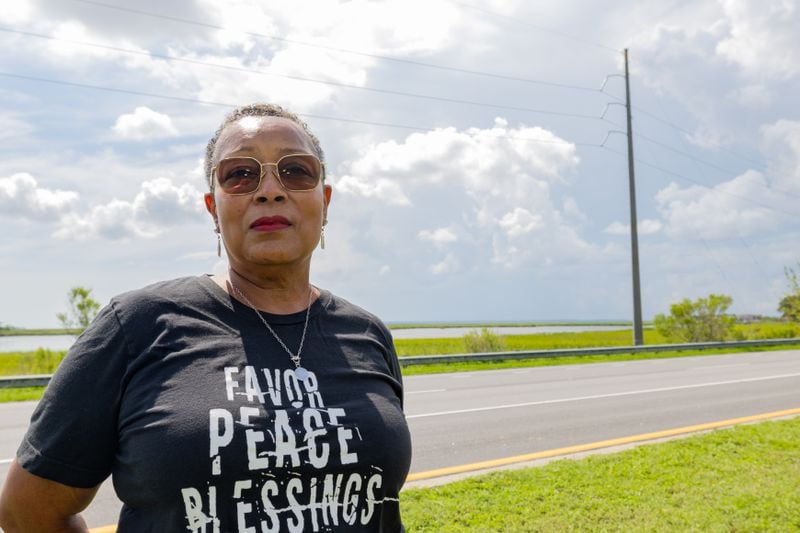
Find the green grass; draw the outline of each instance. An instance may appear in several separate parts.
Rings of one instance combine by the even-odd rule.
[[[39,374],[52,374],[65,355],[66,351],[53,351],[40,348],[32,352],[10,352],[0,353],[0,376],[32,375]],[[40,399],[44,391],[44,387],[27,387],[23,388],[0,388],[0,403],[9,402],[35,400]]]
[[[44,391],[44,387],[26,387],[22,388],[0,388],[0,403],[11,402],[38,400],[41,398]]]
[[[774,532],[800,531],[800,422],[799,418],[742,426],[664,443],[641,446],[621,453],[591,456],[580,460],[560,460],[541,467],[493,473],[433,488],[405,490],[401,499],[403,519],[409,532],[651,531]]]
[[[783,347],[741,348],[730,348],[710,350],[698,350],[632,354],[570,356],[547,358],[498,361],[447,363],[403,367],[403,374],[408,375],[543,366],[682,357],[713,354],[777,350],[798,347],[788,345]],[[628,346],[632,345],[632,335],[630,330],[604,331],[517,335],[503,335],[506,350],[513,351],[589,348],[593,347]],[[442,354],[457,354],[470,353],[463,338],[438,338],[434,339],[396,339],[395,344],[399,356]],[[764,322],[755,324],[737,325],[733,334],[739,339],[759,339],[800,337],[800,326],[779,322]],[[654,330],[644,330],[644,344],[668,344],[667,340]]]
[[[579,348],[606,346],[620,346],[631,345],[633,341],[631,330],[616,330],[614,331],[602,331],[559,333],[512,335],[504,335],[505,346],[508,351]],[[469,353],[463,338],[435,338],[433,339],[396,339],[395,344],[398,355],[402,356],[411,355],[423,355]],[[644,344],[662,344],[667,341],[654,330],[644,330]]]
[[[389,324],[390,329],[394,330],[407,329],[445,328],[479,328],[486,327],[490,328],[501,327],[517,327],[562,326],[588,325],[597,326],[623,326],[632,327],[629,321],[620,320],[618,321],[575,321],[553,322],[449,322],[438,323],[434,322],[418,323],[393,323]]]
[[[0,376],[28,375],[37,374],[50,374],[54,372],[66,353],[65,351],[55,351],[40,348],[31,352],[8,352],[0,353]]]
[[[11,328],[0,328],[0,336],[16,336],[49,335],[77,335],[80,330],[57,328],[35,329]]]
[[[668,358],[735,353],[747,353],[773,351],[788,349],[797,349],[798,345],[787,345],[756,348],[734,348],[650,353],[574,356],[555,357],[532,359],[522,359],[495,361],[484,361],[428,364],[408,366],[402,368],[403,375],[413,375],[469,371],[494,370],[498,369],[580,364],[659,359]]]
[[[630,346],[633,342],[631,330],[576,332],[518,335],[503,335],[507,351],[516,351],[615,346]],[[395,339],[395,345],[399,356],[470,353],[463,338],[435,338],[433,339]],[[783,322],[766,322],[736,325],[732,337],[737,340],[752,340],[800,337],[800,325]],[[652,329],[644,329],[644,344],[669,344],[668,340]]]

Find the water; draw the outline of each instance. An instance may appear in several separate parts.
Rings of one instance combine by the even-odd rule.
[[[75,337],[71,335],[36,335],[34,336],[0,336],[0,352],[33,351],[40,347],[52,350],[66,350],[75,342]],[[622,330],[631,328],[621,325],[616,326],[600,325],[555,325],[551,326],[516,326],[496,327],[490,328],[495,332],[502,335],[600,331]],[[466,333],[481,328],[471,327],[458,327],[444,328],[436,327],[434,328],[413,328],[392,330],[392,336],[396,339],[454,338],[463,337]]]
[[[491,327],[490,329],[501,335],[518,335],[554,333],[602,331],[625,330],[631,327],[622,325],[613,326],[605,325],[554,325],[552,326],[523,326]],[[470,331],[481,330],[477,327],[454,327],[450,328],[415,328],[390,330],[394,339],[451,338],[460,338]]]
[[[33,351],[39,348],[43,348],[53,350],[66,350],[75,342],[75,336],[71,335],[36,335],[26,336],[0,336],[0,352]]]

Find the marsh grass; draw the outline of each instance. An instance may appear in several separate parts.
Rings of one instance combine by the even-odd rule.
[[[34,351],[24,352],[10,352],[0,353],[0,376],[26,375],[37,374],[49,374],[53,373],[65,355],[66,351],[56,351],[40,348]]]
[[[463,339],[465,347],[469,353],[479,353],[498,352],[506,350],[506,344],[503,336],[499,335],[496,331],[485,327],[479,331],[473,330],[464,335]]]
[[[45,387],[25,387],[23,388],[0,388],[0,403],[23,401],[38,400],[42,397]]]
[[[579,348],[607,346],[624,346],[632,344],[632,334],[630,330],[557,333],[517,335],[508,335],[502,336],[506,350],[512,351]],[[408,339],[396,339],[395,344],[399,356],[412,355],[421,355],[470,353],[469,348],[463,338]],[[665,339],[653,330],[645,330],[644,339],[646,344],[660,344],[665,343]]]

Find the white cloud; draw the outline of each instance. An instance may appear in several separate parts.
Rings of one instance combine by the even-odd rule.
[[[359,176],[345,175],[337,179],[338,178],[332,176],[332,179],[335,183],[337,192],[356,195],[368,198],[373,198],[389,204],[409,206],[411,203],[408,197],[404,193],[399,184],[387,179],[379,177],[371,179],[365,175]]]
[[[664,225],[659,221],[654,219],[644,219],[638,223],[638,235],[650,235],[655,234],[661,231]],[[622,235],[626,236],[630,235],[630,225],[615,221],[606,228],[603,232],[613,235]]]
[[[766,85],[759,83],[738,88],[729,93],[729,97],[738,103],[751,108],[764,108],[768,106],[772,103],[772,97]]]
[[[516,207],[514,210],[503,215],[499,221],[499,225],[509,238],[519,237],[541,228],[543,225],[542,215],[532,213],[524,208]]]
[[[321,2],[317,0],[267,4],[250,0],[233,0],[222,3],[205,0],[199,3],[205,18],[226,29],[214,32],[210,38],[214,46],[205,45],[187,49],[182,46],[172,46],[169,53],[197,61],[228,66],[228,70],[211,69],[185,63],[171,63],[169,68],[152,69],[151,74],[174,87],[192,91],[201,100],[225,102],[276,101],[295,109],[308,110],[314,106],[332,102],[340,89],[333,85],[298,80],[291,77],[317,80],[360,87],[366,84],[378,60],[373,54],[407,57],[424,55],[458,43],[457,34],[462,24],[459,8],[443,0],[408,0]],[[275,41],[258,35],[275,36]],[[365,52],[347,54],[348,50]]]
[[[152,110],[147,107],[141,106],[135,109],[133,113],[125,114],[118,117],[112,130],[121,138],[135,140],[153,140],[166,137],[170,137],[178,135],[178,131],[174,126],[169,116]]]
[[[33,11],[32,0],[13,0],[15,1],[4,2],[3,8],[0,12],[0,22],[11,24],[16,24],[29,21]]]
[[[348,206],[346,216],[353,227],[370,228],[359,246],[370,246],[369,255],[393,255],[394,249],[413,237],[448,247],[449,256],[427,268],[434,273],[454,272],[468,264],[471,269],[513,268],[530,262],[548,264],[555,257],[573,257],[592,252],[592,246],[584,241],[567,221],[580,211],[574,199],[560,201],[553,197],[553,189],[565,187],[579,160],[574,145],[541,128],[524,126],[510,127],[504,119],[497,119],[491,128],[444,128],[425,133],[414,133],[402,140],[379,143],[362,150],[360,157],[341,165],[341,176],[334,184],[338,201]],[[524,139],[533,139],[546,142],[532,142]]]
[[[56,233],[56,237],[81,240],[89,238],[121,239],[138,237],[147,238],[155,237],[170,227],[184,223],[202,222],[202,193],[190,184],[176,185],[166,178],[159,178],[143,182],[141,188],[132,201],[115,199],[105,204],[94,206],[85,214],[71,213],[62,220],[60,227]]]
[[[28,135],[34,131],[34,128],[32,124],[17,117],[11,114],[5,113],[0,113],[0,140],[5,142],[17,140]],[[1,96],[6,97],[6,93]]]
[[[644,235],[649,235],[657,233],[663,228],[663,225],[660,221],[652,219],[643,219],[639,224],[639,234]]]
[[[779,78],[788,78],[800,75],[800,56],[792,51],[800,49],[800,39],[798,31],[800,27],[800,9],[795,1],[769,0],[758,2],[747,0],[719,0],[730,22],[730,33],[717,44],[716,51],[728,60],[739,65],[746,71],[755,76],[769,76]]]
[[[70,210],[78,199],[78,193],[71,191],[55,190],[39,187],[35,178],[27,173],[18,173],[6,178],[0,178],[0,215],[11,216],[18,216],[23,218],[36,219],[60,216]]]
[[[767,154],[770,163],[770,173],[774,176],[776,188],[795,197],[800,195],[800,121],[782,119],[770,124],[762,126],[761,130],[763,151]]]
[[[441,275],[453,273],[459,270],[460,265],[458,258],[452,253],[448,253],[444,259],[430,267],[431,273],[435,275]]]
[[[187,220],[198,220],[197,214],[206,212],[203,207],[202,193],[191,184],[175,185],[168,178],[158,178],[143,183],[140,191],[136,196],[133,202],[134,213],[138,220],[145,221],[149,224],[157,226],[180,223]]]
[[[713,187],[690,186],[683,189],[674,182],[658,192],[656,198],[659,210],[666,221],[665,231],[670,237],[688,239],[721,239],[749,235],[775,229],[780,226],[782,219],[781,214],[771,207],[775,205],[775,199],[769,188],[768,182],[762,173],[750,170],[729,181],[721,183]]]
[[[580,223],[585,223],[589,220],[587,216],[580,207],[577,202],[573,197],[566,197],[563,202],[562,208],[565,215],[576,221]]]
[[[666,234],[674,238],[685,238],[720,239],[745,236],[779,229],[796,221],[797,205],[800,194],[800,122],[783,119],[760,127],[762,149],[769,163],[767,174],[752,169],[709,188],[697,186],[681,187],[674,182],[657,193],[656,200],[659,210],[664,217]]]
[[[458,236],[449,228],[446,227],[433,230],[427,230],[429,229],[421,230],[418,234],[420,239],[431,242],[437,245],[442,245],[458,241]]]

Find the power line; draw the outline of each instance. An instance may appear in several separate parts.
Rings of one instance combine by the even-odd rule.
[[[784,210],[752,199],[752,198],[735,194],[721,189],[719,192],[752,204],[758,205],[769,210],[787,215],[793,218],[800,219],[800,214]],[[707,189],[712,190],[711,186],[672,171],[663,168],[635,157],[636,162],[677,178],[690,182]],[[626,154],[603,145],[601,147],[613,153],[627,158]]]
[[[498,104],[415,93],[357,85],[285,74],[261,71],[228,65],[213,63],[182,57],[153,53],[146,51],[130,49],[114,46],[75,40],[59,38],[47,35],[0,27],[0,31],[38,38],[108,50],[124,53],[156,58],[233,71],[266,76],[273,76],[298,81],[314,83],[337,87],[389,95],[474,106],[523,112],[561,116],[576,118],[598,119],[601,117],[576,113],[568,113],[548,110]]]
[[[511,81],[584,91],[598,92],[597,88],[576,85],[493,73],[406,59],[354,50],[297,40],[255,32],[236,30],[213,24],[126,7],[109,4],[93,0],[73,0],[73,1],[119,11],[211,29],[224,31],[237,32],[253,37],[271,40],[346,54],[399,63],[420,67]]]
[[[683,156],[697,163],[701,163],[709,167],[719,170],[728,174],[741,177],[743,175],[736,172],[717,165],[701,158],[692,155],[686,152],[675,148],[644,135],[636,133],[635,135],[665,149]],[[791,191],[781,188],[773,186],[769,189],[794,198],[800,199],[800,195],[795,194]]]
[[[504,15],[479,7],[455,0],[450,0],[451,3],[458,5],[462,7],[505,20],[514,24],[535,29],[556,35],[560,37],[607,50],[618,53],[622,53],[622,50],[609,46],[584,39],[579,37],[524,21]]]
[[[694,135],[692,132],[680,126],[658,116],[651,112],[633,105],[632,107],[641,113],[646,115],[657,121],[677,130],[690,136]],[[763,162],[746,156],[736,151],[727,148],[723,146],[719,146],[719,149],[737,157],[760,166],[763,166]]]
[[[665,125],[689,136],[693,136],[693,132],[652,112],[637,105],[631,105],[632,109],[653,119]],[[763,162],[746,156],[736,151],[719,145],[719,149],[737,157],[742,160],[744,160],[759,166],[763,166]],[[608,79],[617,75],[608,75],[601,86],[601,91],[610,98],[614,100],[621,105],[622,99],[605,91],[605,87]],[[608,109],[608,104],[601,115],[604,117]]]
[[[731,294],[735,294],[735,290],[733,285],[723,269],[722,268],[714,253],[712,251],[706,240],[700,237],[700,240],[704,246],[706,250],[707,254],[710,258],[715,267],[722,277],[729,290],[730,290]]]
[[[221,102],[141,91],[66,81],[4,72],[0,72],[0,76],[30,81],[60,85],[84,89],[89,89],[162,99],[190,103],[222,107],[236,108],[240,105],[236,103]],[[317,119],[341,122],[426,132],[435,132],[436,128],[380,122],[342,117],[305,113],[296,113],[300,116]],[[600,144],[551,139],[538,139],[525,137],[507,136],[496,136],[501,138],[546,144],[565,144],[578,146],[601,147]]]
[[[679,150],[644,135],[639,135],[644,139],[654,144],[683,156],[693,161],[697,169],[699,174],[703,174],[697,163],[701,163],[710,167],[740,178],[746,178],[749,180],[750,176],[721,167],[702,158],[697,157],[685,151]],[[800,200],[800,196],[789,190],[781,187],[777,187],[773,184],[769,190],[777,192]],[[683,136],[677,135],[677,137],[682,144],[688,148],[688,144]],[[660,101],[656,100],[659,105],[661,105]],[[665,113],[662,107],[661,112]]]

